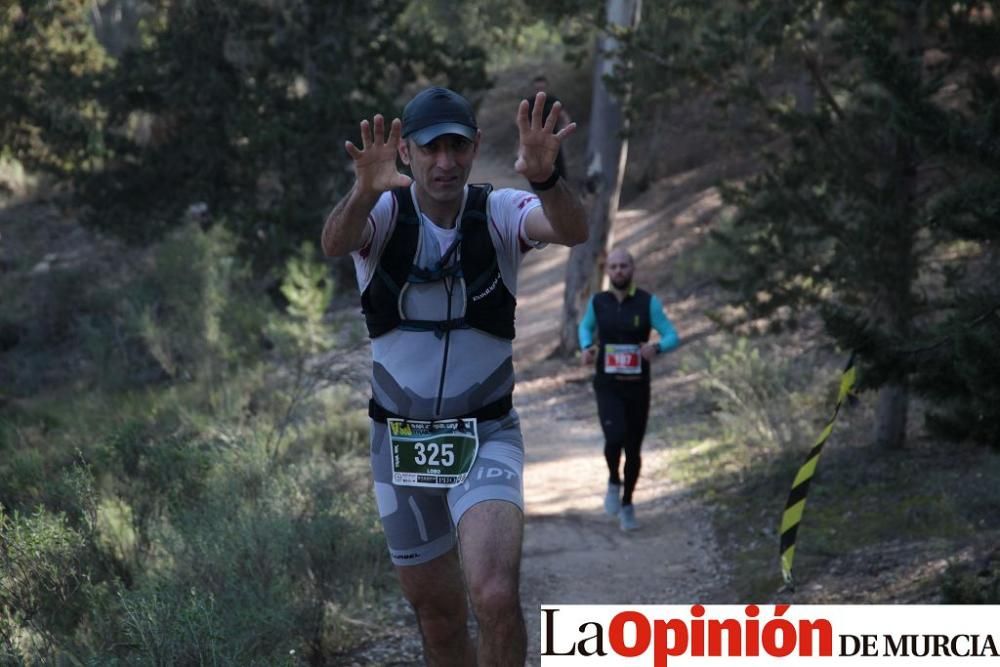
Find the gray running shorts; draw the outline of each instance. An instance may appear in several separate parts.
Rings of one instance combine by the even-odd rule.
[[[477,458],[465,483],[449,489],[438,489],[393,485],[388,430],[385,423],[371,421],[371,466],[373,471],[375,495],[392,562],[400,566],[422,564],[448,552],[456,543],[456,527],[463,514],[475,504],[488,500],[500,500],[513,503],[523,511],[523,471],[524,449],[517,412],[513,410],[504,418],[478,423],[477,428],[480,445]]]

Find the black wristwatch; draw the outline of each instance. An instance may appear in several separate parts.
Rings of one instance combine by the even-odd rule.
[[[549,178],[542,182],[528,181],[534,191],[543,191],[548,190],[554,187],[560,178],[560,174],[557,169],[553,169],[552,173]]]

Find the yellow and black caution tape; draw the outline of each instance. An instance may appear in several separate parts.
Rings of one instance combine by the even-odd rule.
[[[792,569],[797,531],[802,517],[811,480],[814,475],[822,449],[832,431],[835,422],[843,404],[852,393],[856,378],[856,369],[854,364],[853,352],[842,374],[836,406],[833,415],[817,439],[805,462],[798,471],[792,486],[782,517],[780,535],[780,554],[782,574],[787,585],[793,585]]]

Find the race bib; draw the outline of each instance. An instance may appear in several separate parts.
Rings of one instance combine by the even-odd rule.
[[[478,436],[476,419],[472,418],[426,421],[390,418],[387,423],[392,451],[393,485],[449,488],[464,482],[478,454]]]
[[[604,363],[604,373],[609,374],[616,374],[633,375],[642,373],[640,346],[636,344],[607,344],[605,348]]]

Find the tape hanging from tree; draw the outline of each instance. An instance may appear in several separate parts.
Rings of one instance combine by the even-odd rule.
[[[802,517],[811,480],[815,473],[819,458],[823,448],[832,431],[835,422],[843,404],[852,394],[856,378],[856,369],[854,365],[855,355],[853,352],[842,374],[836,406],[832,416],[819,436],[804,463],[799,469],[794,480],[782,517],[780,532],[780,556],[782,575],[786,584],[793,586],[792,566],[794,559],[796,536]]]

